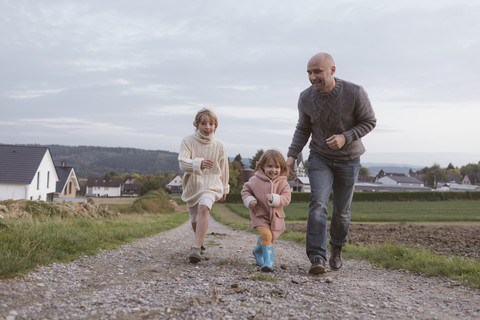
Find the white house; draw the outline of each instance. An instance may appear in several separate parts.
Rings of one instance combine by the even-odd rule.
[[[180,175],[176,175],[170,182],[166,184],[166,188],[169,190],[172,195],[181,195],[182,193],[183,188],[182,187],[182,182],[183,180],[181,176]]]
[[[86,187],[86,191],[85,196],[93,196],[97,197],[102,196],[110,197],[121,196],[121,190],[122,182],[121,178],[117,177],[104,178],[102,177],[88,177]]]
[[[311,192],[311,189],[309,179],[308,177],[302,177],[300,176],[291,181],[289,181],[291,191],[294,192]]]
[[[52,156],[48,147],[32,146],[0,145],[0,200],[21,200],[19,199],[52,201],[56,188],[56,184],[59,179],[57,174]]]
[[[384,176],[380,178],[378,178],[376,182],[386,185],[411,186],[422,187],[424,187],[424,185],[423,181],[413,177],[409,177],[404,175],[392,175],[390,176]]]

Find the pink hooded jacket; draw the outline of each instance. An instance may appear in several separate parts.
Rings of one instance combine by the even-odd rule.
[[[250,210],[250,214],[252,223],[252,227],[263,226],[270,228],[274,240],[280,236],[285,231],[285,221],[284,223],[285,214],[282,208],[290,203],[291,197],[290,187],[285,176],[280,176],[272,180],[261,170],[257,170],[253,176],[245,183],[241,193],[244,205],[249,209],[249,203],[253,200],[257,200],[257,204],[253,210]],[[266,198],[267,194],[273,194],[273,202],[268,202]]]

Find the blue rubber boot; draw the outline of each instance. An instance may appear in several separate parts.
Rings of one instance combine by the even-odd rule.
[[[258,237],[258,240],[256,246],[253,251],[257,265],[258,265],[261,267],[263,266],[264,262],[262,251],[261,242],[261,237]]]
[[[263,246],[262,249],[264,264],[261,268],[261,271],[266,272],[273,272],[273,263],[274,257],[273,250],[273,246]]]

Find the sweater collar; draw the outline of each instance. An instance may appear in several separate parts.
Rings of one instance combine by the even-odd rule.
[[[207,136],[203,135],[199,130],[196,130],[194,136],[197,140],[198,141],[203,144],[210,144],[214,139],[214,134],[212,133],[211,135]]]
[[[325,94],[321,93],[312,86],[312,88],[313,96],[316,101],[323,100],[331,100],[337,97],[343,86],[343,84],[342,80],[335,77],[335,86],[331,92]]]

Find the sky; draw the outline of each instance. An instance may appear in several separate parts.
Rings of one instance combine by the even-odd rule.
[[[296,1],[276,0],[253,1],[207,0],[81,0],[0,0],[0,144],[46,144],[127,147],[178,152],[182,138],[194,132],[193,121],[197,111],[205,107],[212,109],[220,119],[216,137],[224,142],[231,157],[251,158],[260,149],[276,148],[286,155],[297,121],[297,104],[299,93],[309,87],[306,65],[310,57],[319,52],[329,52],[336,61],[336,77],[362,85],[368,94],[377,118],[377,127],[362,139],[367,150],[361,159],[362,163],[395,163],[425,166],[453,164],[458,167],[480,161],[480,150],[478,122],[480,118],[480,1],[408,0],[341,0],[337,1],[309,0]],[[302,155],[308,157],[308,145]]]

